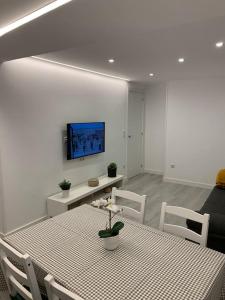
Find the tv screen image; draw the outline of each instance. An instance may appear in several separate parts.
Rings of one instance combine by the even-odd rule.
[[[67,159],[69,160],[83,157],[104,152],[105,152],[105,122],[94,122],[92,123],[73,123],[67,124]]]

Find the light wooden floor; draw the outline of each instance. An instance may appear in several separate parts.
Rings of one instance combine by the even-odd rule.
[[[125,184],[123,188],[137,193],[142,195],[144,194],[148,196],[145,213],[145,224],[153,227],[158,229],[161,207],[161,203],[165,201],[169,204],[189,208],[195,210],[199,210],[207,198],[211,190],[202,188],[185,186],[185,185],[163,182],[162,176],[158,175],[154,175],[145,173],[132,178]],[[174,220],[177,223],[184,225],[184,221],[170,217],[170,221]]]

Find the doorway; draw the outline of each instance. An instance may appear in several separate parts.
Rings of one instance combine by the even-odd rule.
[[[132,91],[130,90],[128,100],[128,128],[127,133],[128,131],[127,142],[127,178],[130,178],[142,173],[143,173],[144,169],[144,97],[143,93]]]

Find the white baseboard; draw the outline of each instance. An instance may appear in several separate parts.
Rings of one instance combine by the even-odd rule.
[[[215,185],[198,182],[195,182],[187,180],[180,179],[167,177],[164,176],[163,179],[163,181],[168,182],[180,184],[186,185],[194,187],[198,187],[203,188],[212,189],[214,186]]]
[[[25,229],[31,226],[41,222],[49,218],[48,217],[46,214],[46,216],[39,218],[24,225],[11,231],[6,233],[7,234],[3,234],[3,236],[6,236],[17,232],[23,229]]]
[[[146,173],[158,175],[163,175],[163,171],[150,169],[145,169],[144,172]]]

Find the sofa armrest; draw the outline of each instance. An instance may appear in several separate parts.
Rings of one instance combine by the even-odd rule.
[[[218,237],[219,235],[225,237],[225,215],[216,213],[209,213],[210,216],[209,221],[209,234],[216,234]],[[202,232],[201,231],[201,224],[194,221],[188,220],[187,221],[187,227],[192,230],[198,233]],[[202,213],[205,213],[200,211],[199,213],[204,214]]]
[[[195,232],[200,234],[201,233],[201,229],[202,227],[201,223],[198,223],[198,222],[187,219],[186,221],[187,227],[187,228],[192,230],[195,231]],[[196,211],[197,213],[201,213],[200,211]]]
[[[217,213],[210,213],[209,228],[209,233],[210,233],[223,236],[225,237],[225,215]]]

